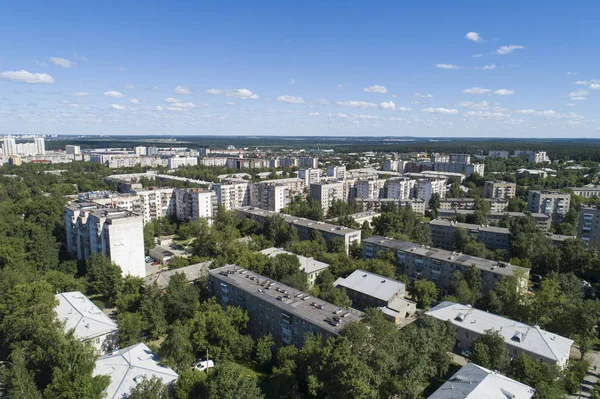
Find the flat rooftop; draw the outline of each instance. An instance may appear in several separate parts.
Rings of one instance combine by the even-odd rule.
[[[535,389],[505,376],[497,372],[486,369],[473,363],[467,363],[430,396],[427,399],[505,399],[509,398],[516,399],[531,399],[535,393]]]
[[[477,211],[473,209],[468,210],[460,209],[453,210],[451,209],[449,210],[438,210],[437,213],[446,215],[452,213],[457,214],[468,215],[472,214]],[[522,217],[528,215],[523,212],[489,212],[489,216],[502,217],[500,216],[506,215],[512,217]],[[531,216],[535,219],[539,219],[543,220],[550,219],[550,216],[542,213],[532,213]]]
[[[76,337],[83,340],[95,338],[118,331],[118,325],[112,320],[87,297],[79,291],[56,294],[55,296],[59,303],[55,310],[60,321],[64,323],[66,331],[73,329]]]
[[[387,302],[399,292],[400,292],[403,297],[405,290],[405,285],[397,280],[390,279],[380,275],[358,269],[345,278],[339,278],[333,283],[334,287],[340,286],[378,299]]]
[[[317,260],[311,257],[309,258],[284,250],[280,248],[270,247],[259,252],[267,256],[270,258],[278,255],[283,254],[293,255],[297,257],[300,263],[300,270],[304,271],[305,273],[310,274],[321,271],[329,267],[330,265],[326,263]]]
[[[509,235],[509,229],[505,228],[486,225],[482,225],[463,223],[452,221],[440,219],[435,219],[429,222],[429,224],[434,226],[459,227],[463,228],[467,230],[473,230],[490,232]]]
[[[209,268],[213,261],[208,261],[176,269],[170,270],[160,270],[159,272],[144,278],[144,285],[148,286],[155,284],[160,288],[164,288],[168,286],[170,280],[175,274],[180,273],[184,274],[188,282],[192,282],[197,280],[203,276],[207,275]]]
[[[277,215],[283,217],[286,222],[299,226],[306,227],[327,233],[343,235],[354,233],[360,233],[360,230],[351,229],[343,226],[339,226],[324,222],[316,221],[286,214],[261,209],[252,207],[243,207],[235,209],[238,211],[246,214],[264,217],[269,217]]]
[[[527,273],[529,269],[507,263],[455,252],[409,242],[386,238],[381,236],[374,236],[363,240],[363,242],[385,247],[395,251],[403,251],[408,252],[438,260],[450,262],[468,267],[474,265],[479,269],[507,276],[513,276],[519,269]]]
[[[424,314],[442,321],[449,321],[456,326],[483,335],[488,330],[492,329],[499,332],[507,344],[548,359],[560,362],[568,354],[574,341],[556,334],[544,330],[537,326],[532,326],[481,310],[473,308],[469,305],[465,305],[444,301]]]
[[[359,321],[363,313],[353,309],[347,310],[298,290],[242,268],[236,265],[227,265],[220,268],[210,270],[209,274],[252,295],[256,296],[284,311],[294,315],[335,334],[340,334],[347,324],[352,321]],[[326,320],[331,320],[335,315],[342,320],[336,327],[332,325]]]

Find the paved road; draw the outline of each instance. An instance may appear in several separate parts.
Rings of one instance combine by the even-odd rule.
[[[600,352],[591,352],[586,354],[584,358],[590,364],[590,368],[581,386],[581,391],[573,395],[569,395],[569,399],[590,398],[592,390],[597,383],[600,375]],[[594,366],[596,366],[596,370],[594,370]]]

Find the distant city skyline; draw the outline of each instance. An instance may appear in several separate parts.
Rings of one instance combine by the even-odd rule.
[[[437,1],[425,3],[373,2],[316,3],[266,0],[258,2],[227,1],[181,3],[150,1],[143,4],[108,1],[100,3],[23,1],[3,3],[0,30],[0,135],[22,134],[357,136],[592,138],[600,136],[600,88],[599,2],[509,1],[498,3],[467,1],[452,3]]]

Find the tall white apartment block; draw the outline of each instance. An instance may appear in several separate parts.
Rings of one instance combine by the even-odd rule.
[[[103,207],[97,204],[89,203],[74,203],[65,206],[64,218],[67,240],[67,250],[79,260],[85,260],[93,253],[101,253],[122,269],[124,275],[130,275],[138,277],[146,277],[144,254],[143,223],[142,217],[124,209]]]
[[[495,199],[509,199],[515,197],[516,193],[516,183],[512,183],[503,181],[486,181],[484,184],[484,198]]]
[[[562,193],[554,191],[536,190],[530,190],[528,194],[528,210],[533,213],[542,213],[550,216],[555,223],[563,219],[570,207],[570,194]]]
[[[326,172],[326,173],[328,177],[332,177],[336,179],[343,180],[346,178],[346,167],[344,166],[328,166]]]
[[[278,212],[290,203],[292,196],[291,190],[283,183],[281,184],[252,184],[251,189],[251,198],[250,205],[254,207],[271,211]]]
[[[399,172],[403,174],[405,166],[405,162],[401,160],[393,160],[389,159],[384,161],[383,171]]]
[[[453,153],[449,155],[449,162],[452,163],[460,163],[469,164],[471,163],[471,159],[470,154],[461,154]]]
[[[545,151],[538,151],[536,152],[530,153],[528,156],[528,162],[537,164],[541,163],[550,162],[550,160]]]
[[[143,217],[144,223],[146,223],[161,217],[166,217],[175,213],[176,206],[173,188],[157,188],[149,190],[139,191],[137,193],[140,200],[141,209],[141,213]]]
[[[35,147],[36,149],[36,154],[34,155],[43,155],[46,153],[45,148],[45,142],[44,137],[35,137],[34,140]]]
[[[304,180],[305,185],[309,186],[311,184],[320,182],[321,170],[319,169],[309,168],[311,169],[302,169],[298,171],[298,178]]]
[[[134,147],[134,153],[137,155],[142,156],[146,155],[147,150],[146,147],[142,146],[136,146],[138,147]]]
[[[197,157],[173,157],[168,159],[168,168],[171,169],[176,169],[183,166],[194,166],[198,164],[198,160]]]
[[[336,200],[346,201],[344,194],[344,182],[321,182],[319,183],[314,183],[310,185],[310,196],[321,203],[321,206],[325,214],[326,214],[333,203]]]
[[[75,155],[79,155],[81,154],[81,150],[80,146],[74,145],[67,145],[65,148],[65,152],[66,154]]]
[[[224,207],[228,211],[236,208],[248,206],[250,205],[250,183],[246,181],[232,181],[228,184],[214,184],[213,187],[217,196],[217,200],[218,204]]]
[[[174,191],[175,195],[176,209],[176,216],[178,220],[189,220],[196,221],[200,218],[205,218],[211,223],[217,212],[217,196],[215,192],[198,188],[190,188],[186,189],[177,189]]]
[[[355,185],[356,191],[356,198],[365,199],[374,199],[382,197],[383,192],[386,181],[385,179],[370,179],[366,180],[361,180],[357,181]]]
[[[403,200],[407,200],[413,198],[414,194],[414,189],[416,184],[416,180],[407,178],[393,178],[388,180],[387,198]]]
[[[299,161],[299,165],[300,167],[304,167],[311,168],[311,169],[318,168],[319,162],[319,158],[315,157],[300,157]]]
[[[13,155],[17,155],[17,150],[15,138],[9,136],[5,136],[3,139],[3,153],[4,157],[7,157]]]
[[[446,198],[446,188],[445,179],[433,179],[429,180],[423,179],[419,179],[416,187],[417,198],[424,200],[426,209],[427,211],[429,208],[429,202],[432,196],[432,195],[436,193],[440,195],[440,198]]]

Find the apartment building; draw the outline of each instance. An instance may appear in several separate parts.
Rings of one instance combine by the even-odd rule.
[[[172,158],[168,158],[168,168],[171,169],[177,169],[183,166],[196,166],[198,163],[198,158],[196,157],[170,157]]]
[[[417,184],[417,181],[413,179],[402,177],[398,178],[392,178],[388,180],[387,185],[387,198],[402,200],[408,200],[413,198],[416,184]]]
[[[427,399],[480,399],[484,398],[517,399],[532,399],[536,390],[522,383],[505,376],[496,371],[489,370],[473,363],[467,363],[431,395]]]
[[[464,272],[469,268],[475,266],[481,271],[483,292],[489,292],[502,277],[516,276],[518,271],[523,274],[522,284],[525,288],[529,274],[529,269],[524,268],[507,263],[477,257],[441,249],[393,239],[389,239],[379,236],[375,236],[363,240],[363,259],[367,260],[375,258],[378,252],[382,250],[394,252],[397,260],[397,273],[407,275],[410,280],[423,279],[434,282],[440,290],[441,297],[448,294],[452,281],[453,274],[457,271]]]
[[[217,196],[217,203],[229,211],[241,207],[250,206],[250,182],[243,180],[238,180],[236,181],[230,180],[229,184],[225,183],[214,184],[213,188]]]
[[[315,157],[300,157],[299,160],[299,164],[298,166],[307,168],[314,169],[318,168],[319,164],[319,158]]]
[[[509,229],[485,225],[480,225],[457,222],[439,219],[435,219],[429,223],[432,245],[447,250],[455,250],[455,236],[457,228],[462,228],[466,230],[469,235],[473,237],[479,242],[483,243],[489,250],[505,249],[509,250],[509,240],[510,234]]]
[[[577,237],[587,243],[590,247],[594,248],[600,253],[600,206],[596,205],[597,206],[582,206],[579,216],[579,224]]]
[[[449,161],[447,162],[453,163],[457,163],[470,164],[471,162],[471,158],[470,154],[465,154],[451,153],[449,156]]]
[[[307,277],[307,283],[310,289],[312,288],[319,274],[320,274],[331,265],[326,263],[318,261],[311,257],[308,258],[279,248],[272,247],[259,251],[264,255],[270,258],[282,254],[284,254],[296,256],[300,264],[300,270],[306,273]]]
[[[250,205],[254,207],[271,211],[278,212],[290,203],[291,199],[293,198],[293,194],[285,184],[270,184],[252,183],[251,188]]]
[[[516,183],[512,183],[503,181],[486,181],[484,184],[484,198],[493,199],[507,200],[515,197],[516,193]]]
[[[93,253],[101,253],[122,269],[124,275],[130,275],[138,277],[145,277],[144,245],[143,232],[143,217],[126,210],[117,208],[109,208],[93,203],[73,203],[66,206],[64,212],[64,218],[67,242],[67,251],[80,260],[86,260]]]
[[[384,191],[386,180],[384,179],[368,179],[366,180],[359,180],[355,183],[356,193],[356,198],[365,199],[381,198],[384,197]]]
[[[528,210],[533,213],[543,213],[549,215],[555,224],[561,221],[569,210],[570,204],[570,194],[561,193],[556,191],[536,190],[530,190],[528,194]]]
[[[415,190],[416,192],[416,198],[424,200],[426,210],[429,210],[429,202],[433,194],[439,194],[440,198],[445,198],[447,189],[445,179],[418,179]]]
[[[2,148],[4,157],[8,157],[12,155],[16,155],[18,154],[16,145],[16,141],[14,137],[8,136],[4,136],[3,139],[3,144]]]
[[[449,220],[453,221],[457,219],[458,216],[467,216],[472,215],[477,211],[473,210],[465,210],[457,209],[455,210],[438,210],[435,216],[439,219]],[[521,212],[503,212],[490,212],[487,216],[487,223],[496,223],[506,218],[511,218],[526,217],[528,214]],[[542,231],[546,232],[550,230],[551,226],[551,218],[547,215],[539,213],[534,214],[530,214],[535,221],[538,228]]]
[[[357,223],[361,225],[365,222],[366,222],[370,225],[372,225],[373,220],[377,217],[381,216],[381,213],[373,211],[363,211],[365,212],[361,212],[353,214],[347,215],[347,216],[351,218]],[[339,218],[330,218],[332,219],[327,219],[328,222],[337,222]]]
[[[584,187],[582,187],[572,188],[573,194],[587,198],[598,197],[600,197],[600,185],[595,185],[591,184]]]
[[[90,299],[80,292],[66,292],[54,295],[59,304],[55,309],[58,318],[63,324],[66,331],[74,330],[74,336],[79,340],[90,343],[101,356],[118,348],[118,328],[117,324],[92,302]]]
[[[305,293],[234,265],[228,265],[209,271],[209,290],[212,294],[223,307],[232,305],[240,307],[246,311],[249,317],[248,328],[251,335],[257,338],[271,333],[276,346],[291,345],[302,347],[306,333],[320,334],[324,339],[341,334],[347,324],[352,321],[359,321],[363,313],[353,310],[345,310]]]
[[[445,198],[440,201],[440,210],[474,210],[475,208],[476,200],[473,198]],[[485,199],[490,205],[490,212],[505,212],[508,207],[508,200],[493,199],[489,199]]]
[[[335,239],[339,239],[343,241],[347,252],[352,242],[361,242],[361,230],[357,230],[331,224],[279,213],[251,207],[237,208],[239,217],[246,218],[257,221],[259,224],[263,225],[269,217],[278,216],[283,217],[286,223],[294,226],[301,240],[310,240],[313,231],[317,231],[321,233],[327,242]]]
[[[401,160],[394,160],[388,159],[384,161],[383,171],[399,172],[402,173],[404,172],[405,164],[407,163]]]
[[[526,354],[535,361],[540,360],[546,363],[563,368],[567,365],[573,340],[561,336],[544,330],[537,326],[532,326],[466,305],[445,301],[426,312],[425,315],[443,321],[449,321],[458,329],[457,348],[462,349],[470,349],[474,341],[490,330],[498,332],[503,338],[510,356],[514,357]]]
[[[352,301],[352,307],[362,309],[371,308],[377,308],[381,310],[386,317],[398,324],[405,318],[412,316],[416,313],[416,303],[404,298],[406,293],[405,284],[399,281],[387,278],[383,276],[358,269],[345,278],[339,277],[332,286],[337,287],[344,288],[346,293]]]
[[[34,140],[35,150],[35,154],[33,155],[43,155],[46,153],[45,148],[45,142],[44,137],[35,137]]]
[[[335,179],[342,180],[346,179],[346,166],[328,166],[326,170],[326,175]]]
[[[528,162],[536,164],[550,162],[550,160],[545,151],[540,151],[536,152],[533,152],[528,155]]]
[[[493,158],[503,159],[507,159],[509,157],[509,153],[508,151],[494,150],[490,150],[488,153],[488,157]]]
[[[310,168],[308,169],[302,169],[298,171],[298,178],[303,180],[306,186],[308,186],[311,184],[315,183],[319,183],[321,178],[321,169]]]
[[[81,154],[81,150],[80,146],[74,145],[67,145],[65,148],[65,153],[71,155],[79,155]]]
[[[372,211],[381,210],[383,204],[394,204],[401,208],[406,207],[410,207],[415,213],[423,216],[425,212],[426,205],[424,200],[418,199],[400,200],[388,198],[382,198],[378,199],[357,199],[354,201],[362,206],[363,211]]]
[[[325,215],[335,200],[340,200],[346,202],[346,198],[344,196],[344,183],[340,181],[323,181],[319,183],[314,183],[310,185],[310,197],[320,202]]]
[[[188,188],[186,189],[174,189],[176,215],[177,219],[183,221],[187,220],[196,221],[200,218],[206,218],[210,224],[216,215],[218,207],[216,192],[198,188]]]

